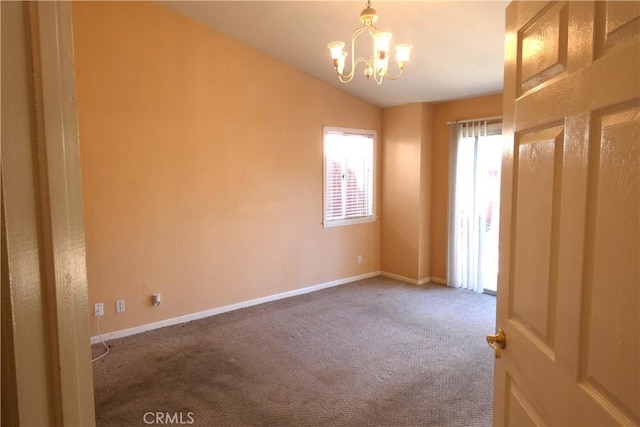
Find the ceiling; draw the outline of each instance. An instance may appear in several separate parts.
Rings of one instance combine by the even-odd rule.
[[[402,77],[396,81],[386,80],[379,86],[372,80],[367,80],[360,65],[352,82],[345,84],[338,81],[326,46],[328,42],[342,40],[349,46],[352,31],[360,26],[359,15],[365,5],[363,1],[160,1],[166,6],[313,76],[379,107],[386,107],[416,102],[434,102],[457,99],[502,91],[504,46],[504,16],[508,1],[372,1],[372,6],[379,12],[378,29],[393,32],[392,44],[405,42],[413,44],[411,60]],[[369,54],[372,43],[369,36],[363,33],[355,47]],[[389,66],[395,70],[395,64]]]

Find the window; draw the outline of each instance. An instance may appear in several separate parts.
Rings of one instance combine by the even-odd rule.
[[[375,221],[375,196],[376,132],[371,130],[364,130],[329,127],[324,127],[324,223],[324,227],[330,227]]]

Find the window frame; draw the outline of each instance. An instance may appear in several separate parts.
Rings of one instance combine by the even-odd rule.
[[[322,198],[323,220],[322,224],[324,228],[328,228],[367,223],[372,223],[377,221],[377,169],[378,165],[377,152],[377,131],[369,129],[348,128],[331,126],[323,126],[322,150],[323,158],[323,187]],[[371,180],[371,214],[369,215],[351,218],[331,219],[327,220],[327,158],[325,144],[326,135],[330,133],[337,133],[359,135],[372,138],[373,144]]]

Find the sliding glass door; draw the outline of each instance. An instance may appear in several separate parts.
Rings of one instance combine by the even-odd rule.
[[[456,124],[452,141],[449,235],[449,263],[448,282],[450,286],[466,288],[478,292],[488,291],[494,293],[497,289],[500,177],[502,141],[499,125],[485,125],[466,128],[464,125]]]

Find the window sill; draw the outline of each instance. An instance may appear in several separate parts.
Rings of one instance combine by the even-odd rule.
[[[377,221],[377,216],[369,216],[367,217],[362,217],[350,219],[337,220],[327,221],[323,222],[323,228],[331,228],[335,227],[367,223],[372,223]]]

